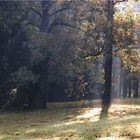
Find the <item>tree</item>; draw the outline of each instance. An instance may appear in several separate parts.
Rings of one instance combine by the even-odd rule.
[[[105,74],[104,79],[105,80],[104,87],[104,91],[102,95],[102,105],[101,118],[103,117],[107,117],[109,106],[110,108],[111,100],[111,95],[112,79],[112,62],[113,54],[112,56],[113,50],[113,39],[114,41],[113,37],[114,21],[114,5],[119,2],[123,2],[126,0],[118,1],[114,2],[114,0],[107,0],[106,3],[107,16],[106,31],[105,48],[104,56],[105,58],[105,66],[104,70]]]
[[[27,36],[22,23],[25,19],[27,15],[27,12],[25,12],[25,9],[20,7],[22,3],[13,1],[15,2],[7,1],[9,2],[3,1],[1,1],[0,4],[0,10],[1,12],[0,16],[2,20],[0,20],[1,32],[2,33],[0,33],[2,37],[1,40],[1,49],[0,47],[1,57],[0,61],[1,65],[1,88],[0,86],[1,95],[2,95],[0,99],[2,104],[0,105],[4,105],[8,100],[8,95],[9,91],[13,88],[16,88],[13,82],[14,81],[10,81],[10,75],[15,72],[19,69],[19,67],[27,66],[29,68],[30,55],[30,51],[28,45]],[[11,8],[12,6],[12,10]]]
[[[34,8],[32,8],[33,12],[37,13],[39,15],[41,22],[39,26],[40,31],[42,34],[43,32],[46,39],[47,39],[47,43],[49,42],[49,38],[46,37],[49,36],[50,32],[52,31],[55,26],[63,24],[61,21],[59,21],[56,19],[55,18],[56,15],[68,9],[71,2],[72,1],[66,2],[64,0],[64,4],[62,1],[62,7],[56,11],[52,10],[52,12],[50,12],[53,7],[54,9],[56,2],[51,0],[45,0],[38,3],[41,5],[41,9],[42,13],[41,13]],[[47,44],[44,44],[44,54],[46,57],[42,67],[43,67],[41,74],[40,74],[41,76],[38,85],[39,85],[38,89],[39,88],[37,95],[36,95],[34,103],[35,103],[34,107],[37,108],[46,108],[47,106],[47,101],[49,89],[49,83],[48,81],[49,77],[50,61],[51,53],[49,49],[48,48]],[[34,25],[33,23],[29,23],[29,24]],[[53,37],[54,39],[54,36]]]
[[[104,91],[102,95],[102,108],[101,117],[103,116],[107,116],[109,107],[111,102],[111,94],[112,78],[112,53],[113,45],[112,47],[113,43],[113,23],[114,7],[114,1],[112,0],[108,0],[107,3],[107,24],[105,46],[105,55],[104,53],[105,61],[105,76],[104,78],[105,82],[104,87]]]
[[[130,63],[132,67],[131,69],[133,72],[136,63],[138,67],[138,61],[134,55],[137,52],[131,44],[133,44],[134,36],[131,29],[133,25],[133,21],[131,19],[128,23],[122,19],[117,18],[116,13],[114,16],[114,5],[117,3],[110,0],[106,3],[99,1],[76,0],[74,1],[60,1],[44,0],[46,1],[6,2],[1,2],[0,10],[2,11],[0,15],[4,20],[0,21],[0,25],[1,29],[0,33],[4,35],[0,37],[1,43],[0,53],[1,53],[0,59],[1,73],[4,73],[0,78],[0,88],[2,92],[1,97],[7,102],[10,99],[7,96],[7,91],[2,91],[8,89],[10,93],[12,89],[18,88],[17,92],[19,96],[18,101],[22,100],[20,105],[21,109],[28,101],[29,107],[36,108],[46,108],[49,95],[51,100],[54,94],[55,96],[54,100],[61,99],[67,99],[70,94],[71,98],[68,99],[81,99],[88,97],[95,97],[95,95],[100,96],[103,83],[104,83],[104,92],[102,95],[103,100],[102,103],[102,114],[107,114],[111,99],[111,87],[112,59],[114,55],[121,58],[123,65],[128,67]],[[24,7],[20,8],[23,3]],[[4,82],[5,88],[2,87]],[[103,78],[104,73],[105,74],[104,81]],[[14,79],[12,75],[16,75]],[[134,91],[137,91],[136,86]]]

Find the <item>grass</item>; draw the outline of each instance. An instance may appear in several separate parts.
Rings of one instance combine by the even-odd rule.
[[[46,110],[35,111],[13,112],[0,111],[0,140],[140,140],[140,99],[135,100],[131,100],[127,99],[128,100],[115,100],[112,106],[109,111],[109,118],[105,119],[99,120],[99,116],[101,109],[98,101],[83,102],[65,103],[53,103],[49,104],[48,109]],[[89,107],[88,108],[87,104],[92,106]],[[82,103],[82,109],[80,106]],[[78,105],[78,107],[75,106]]]

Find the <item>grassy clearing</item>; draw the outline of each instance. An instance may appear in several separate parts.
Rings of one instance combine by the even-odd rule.
[[[109,111],[109,118],[105,119],[99,120],[99,116],[101,109],[99,105],[99,101],[91,101],[90,104],[93,107],[87,107],[88,101],[82,102],[82,106],[85,106],[85,108],[76,108],[75,104],[81,104],[81,102],[67,103],[57,103],[49,104],[48,110],[44,110],[27,112],[8,112],[0,111],[0,140],[140,140],[140,100],[132,100],[134,101],[126,100],[115,100],[112,106]],[[65,106],[70,107],[65,109]]]

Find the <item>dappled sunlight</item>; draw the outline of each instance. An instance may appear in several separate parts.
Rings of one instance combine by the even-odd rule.
[[[101,108],[94,108],[90,109],[83,109],[85,110],[84,113],[80,114],[75,117],[70,116],[66,117],[70,119],[67,119],[67,122],[65,122],[65,121],[58,124],[54,124],[53,127],[66,126],[75,124],[79,124],[89,122],[95,122],[99,121],[100,111],[101,113]]]
[[[114,130],[116,130],[115,132],[117,136],[121,137],[120,140],[127,140],[129,136],[132,139],[136,138],[136,139],[138,138],[139,140],[140,136],[140,131],[139,127],[140,123],[140,105],[132,105],[126,104],[128,105],[119,104],[121,105],[117,104],[114,104],[110,107],[109,112],[109,117],[110,121],[114,122],[115,125],[113,127]]]
[[[36,132],[36,129],[29,129],[31,130],[26,130],[24,134],[27,135],[29,135]]]
[[[66,137],[66,136],[70,137],[78,135],[78,132],[77,131],[73,129],[71,129],[67,130],[58,132],[57,136],[62,137]]]
[[[0,140],[140,140],[140,0],[0,0],[0,85]]]
[[[140,116],[136,116],[136,114],[140,112],[140,105],[122,105],[114,104],[110,107],[108,116],[110,117],[107,119],[115,122],[117,117],[117,121],[122,121],[122,124],[125,120],[126,121],[129,119],[140,119]],[[58,124],[54,124],[53,127],[66,126],[70,125],[79,124],[90,122],[98,122],[100,119],[101,108],[93,108],[89,109],[85,108],[86,109],[82,109],[85,111],[81,111],[84,113],[81,113],[75,117],[73,116],[67,116],[66,121],[64,118],[64,121]]]
[[[89,118],[99,115],[101,111],[101,108],[95,108],[93,109],[92,109],[88,111],[87,111],[83,114],[76,117],[78,118]]]
[[[140,125],[138,125],[137,128],[139,131],[140,133]]]
[[[3,139],[7,136],[4,135],[0,135],[0,139]]]
[[[41,140],[62,140],[66,139],[75,140],[85,139],[90,140],[94,139],[99,140],[127,140],[133,138],[140,139],[140,105],[129,105],[118,102],[121,104],[115,103],[112,104],[109,110],[108,119],[99,119],[101,108],[100,106],[89,107],[83,108],[71,108],[67,110],[65,108],[64,110],[60,109],[44,111],[34,112],[25,114],[22,119],[22,114],[15,114],[10,116],[9,114],[5,115],[0,115],[1,124],[0,135],[0,139],[17,137],[22,138],[27,138]],[[34,117],[31,117],[31,113]]]
[[[96,139],[99,140],[128,140],[124,138],[111,137],[103,137],[101,138]]]
[[[83,119],[87,120],[91,122],[95,122],[99,120],[100,112],[101,112],[101,108],[93,108],[93,109],[86,111],[82,114],[77,116],[76,118],[82,120]]]
[[[55,124],[51,126],[53,127],[57,127],[64,126],[71,125],[79,123],[83,123],[85,121],[76,120],[75,121],[63,122],[59,123],[61,124]]]
[[[114,108],[118,110],[119,109],[125,109],[129,108],[134,109],[140,109],[140,105],[130,105],[128,104],[124,105],[118,104],[114,104],[110,107],[113,108]]]
[[[140,105],[122,105],[114,104],[110,107],[109,112],[111,114],[116,114],[121,115],[125,115],[129,113],[133,113],[138,112],[136,113],[140,112]]]

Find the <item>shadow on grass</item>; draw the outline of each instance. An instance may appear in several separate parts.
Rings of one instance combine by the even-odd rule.
[[[108,119],[99,119],[101,109],[100,107],[88,108],[77,108],[61,109],[45,110],[29,112],[14,113],[9,113],[7,112],[0,114],[0,139],[15,140],[26,140],[26,139],[30,140],[34,139],[41,140],[99,140],[105,140],[110,138],[111,140],[115,139],[116,140],[122,138],[122,140],[127,140],[131,139],[136,138],[140,139],[139,130],[140,132],[140,127],[138,127],[140,124],[140,111],[139,113],[140,106],[114,105],[110,108]]]

